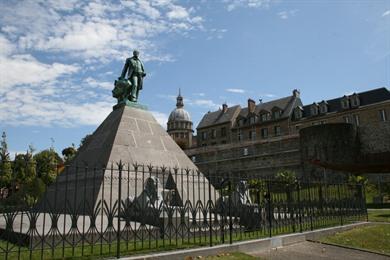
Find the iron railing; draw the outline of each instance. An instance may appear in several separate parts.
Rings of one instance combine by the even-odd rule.
[[[0,259],[42,259],[89,256],[122,256],[155,250],[165,250],[198,246],[211,246],[243,240],[267,237],[294,232],[300,232],[365,220],[367,215],[364,194],[364,187],[360,185],[298,182],[291,183],[260,179],[255,176],[242,177],[232,172],[221,174],[209,174],[190,169],[155,167],[149,165],[127,164],[117,163],[106,167],[66,166],[60,171],[56,181],[49,187],[36,204],[28,207],[23,201],[12,205],[2,202],[0,217]]]

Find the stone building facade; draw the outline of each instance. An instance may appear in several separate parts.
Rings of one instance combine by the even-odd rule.
[[[179,93],[177,99],[176,108],[170,113],[167,124],[167,132],[179,146],[183,149],[187,149],[193,146],[193,141],[192,143],[193,135],[193,124],[190,118],[189,114],[184,108],[184,102],[179,89]]]
[[[390,92],[385,87],[367,91],[307,105],[303,105],[298,90],[294,90],[291,96],[286,97],[268,102],[256,104],[253,100],[249,98],[247,107],[234,106],[229,108],[225,105],[218,111],[206,113],[197,127],[197,139],[198,145],[186,150],[187,154],[202,171],[223,172],[229,171],[266,176],[273,176],[279,169],[289,169],[302,174],[307,170],[311,174],[336,173],[338,169],[327,169],[323,167],[305,167],[305,162],[302,161],[302,153],[300,130],[306,128],[315,126],[320,130],[328,124],[343,123],[356,129],[360,144],[357,148],[362,155],[365,150],[369,154],[380,153],[379,158],[390,161]],[[332,131],[330,126],[323,131]],[[332,135],[328,138],[338,137],[336,135]],[[325,147],[319,149],[331,149]]]

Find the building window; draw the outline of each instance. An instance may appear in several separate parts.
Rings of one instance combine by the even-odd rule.
[[[268,136],[268,128],[262,128],[261,131],[261,137],[263,138],[267,138]]]
[[[352,95],[350,99],[351,99],[351,106],[354,107],[358,107],[360,105],[360,101],[359,97],[356,93]]]
[[[281,110],[274,110],[273,113],[273,119],[279,119],[281,115]]]
[[[238,131],[238,141],[244,140],[243,139],[242,131],[240,128]]]
[[[183,138],[184,138],[184,133],[180,133],[180,137]]]
[[[217,134],[215,129],[212,129],[211,134],[211,138],[214,139],[217,137]]]
[[[354,123],[357,127],[358,125],[359,127],[360,123],[359,115],[355,114],[354,116],[353,114]]]
[[[249,140],[256,140],[256,131],[255,130],[251,130],[250,132],[249,130]]]
[[[201,134],[202,140],[206,140],[207,138],[207,132],[202,132]]]
[[[243,155],[246,156],[250,153],[248,153],[248,148],[244,148],[243,151]]]
[[[192,157],[191,159],[194,164],[196,161],[196,156],[192,156]]]
[[[226,137],[226,127],[222,127],[224,128],[221,128],[221,137]]]
[[[344,116],[343,118],[345,123],[351,123],[350,117],[348,116]]]
[[[342,109],[348,109],[349,107],[349,99],[345,96],[341,99],[341,103]]]
[[[250,124],[255,124],[256,118],[255,116],[251,116],[250,119]]]
[[[320,105],[320,113],[323,114],[327,113],[328,111],[328,107],[326,102],[322,102]]]
[[[310,112],[312,116],[318,115],[318,105],[317,104],[313,104],[310,108]]]
[[[379,111],[381,121],[383,122],[387,121],[387,115],[385,110],[383,109]]]
[[[262,122],[264,122],[268,120],[268,113],[262,113],[260,116]]]
[[[296,107],[294,111],[294,113],[295,119],[299,119],[302,118],[302,113],[303,115],[302,110],[302,108],[300,107]]]
[[[274,129],[275,136],[280,136],[281,134],[281,130],[280,126],[275,126]]]
[[[238,126],[240,127],[244,125],[244,119],[239,119],[238,122]]]

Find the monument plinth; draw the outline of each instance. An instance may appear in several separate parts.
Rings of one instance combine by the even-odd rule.
[[[107,229],[113,229],[114,217],[120,222],[124,221],[127,228],[132,221],[159,227],[161,235],[174,225],[184,230],[190,214],[194,219],[194,224],[202,213],[204,221],[209,218],[205,210],[216,196],[216,192],[209,182],[182,150],[157,121],[144,105],[137,103],[138,93],[142,88],[145,75],[143,64],[138,58],[138,51],[133,51],[134,56],[127,59],[121,75],[115,82],[112,94],[118,101],[113,110],[91,136],[87,138],[83,145],[78,151],[74,159],[48,188],[43,197],[35,207],[36,211],[50,213],[55,221],[58,216],[70,216],[72,221],[71,228],[78,228],[77,219],[81,216],[89,216],[91,223],[91,228],[95,229],[98,216],[103,224],[107,225]],[[124,78],[128,71],[128,79]]]
[[[87,140],[79,150],[70,166],[65,169],[48,189],[43,199],[39,204],[39,209],[52,212],[65,213],[92,214],[98,203],[115,202],[120,196],[123,201],[129,198],[135,198],[145,190],[147,178],[154,176],[159,179],[163,189],[170,188],[174,179],[177,194],[183,202],[189,201],[194,204],[200,198],[208,200],[209,194],[208,180],[200,173],[198,169],[158,122],[149,111],[129,106],[122,105],[111,112],[103,122]],[[119,175],[119,161],[124,166],[120,177]],[[121,191],[119,196],[119,181],[121,179]],[[211,186],[213,196],[215,190]]]

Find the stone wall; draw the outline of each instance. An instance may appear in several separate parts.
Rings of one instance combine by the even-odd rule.
[[[246,175],[256,175],[260,177],[273,177],[280,169],[289,169],[294,171],[300,176],[314,180],[342,181],[347,179],[354,166],[366,163],[375,165],[384,158],[384,160],[390,161],[390,122],[386,121],[358,127],[351,124],[341,123],[318,125],[301,129],[299,134],[270,138],[266,140],[259,140],[195,148],[184,151],[205,174],[212,173],[227,174],[232,173]],[[361,158],[371,159],[371,161],[365,161]],[[382,156],[389,156],[388,160]],[[371,157],[365,155],[375,155]]]
[[[390,152],[390,120],[385,122],[380,122],[373,124],[359,127],[359,135],[361,143],[361,151],[363,154],[376,153],[386,152]]]
[[[336,164],[349,164],[354,163],[360,151],[359,140],[356,129],[352,124],[340,123],[328,124],[313,126],[300,130],[300,143],[301,157],[303,162],[315,161]]]
[[[186,150],[186,154],[191,158],[202,172],[206,173],[217,173],[222,174],[229,173],[233,174],[252,175],[267,177],[273,176],[281,169],[289,169],[294,171],[299,174],[301,170],[300,163],[299,136],[297,135],[272,138],[265,141],[244,142],[222,145],[218,145],[210,147],[202,147]]]

